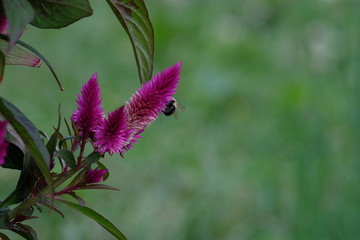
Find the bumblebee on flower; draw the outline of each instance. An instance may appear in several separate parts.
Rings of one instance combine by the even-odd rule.
[[[143,84],[139,90],[135,92],[126,104],[111,112],[105,117],[104,111],[101,104],[102,99],[96,72],[83,86],[76,102],[78,107],[73,113],[71,118],[79,133],[80,141],[86,141],[90,139],[96,151],[103,155],[107,152],[111,155],[115,153],[123,154],[125,150],[129,150],[137,140],[144,129],[157,119],[159,115],[169,102],[173,100],[173,96],[177,90],[176,88],[179,84],[181,68],[181,61],[173,66],[168,68],[154,76],[151,80]]]

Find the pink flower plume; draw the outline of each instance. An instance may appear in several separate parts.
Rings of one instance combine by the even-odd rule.
[[[4,140],[4,136],[6,135],[6,129],[7,121],[0,121],[0,165],[3,165],[5,162],[5,158],[7,154],[7,150],[9,143]]]
[[[95,140],[93,144],[96,147],[98,147],[97,151],[102,154],[109,152],[110,154],[117,153],[122,153],[123,151],[121,147],[129,136],[131,131],[126,129],[126,122],[124,108],[123,106],[118,109],[108,114],[108,118],[104,120],[96,131],[94,136]]]
[[[97,73],[94,73],[87,83],[84,84],[81,90],[81,94],[78,95],[78,99],[76,101],[77,105],[77,109],[73,112],[72,116],[72,120],[75,124],[79,131],[80,136],[85,139],[91,136],[92,134],[98,127],[102,123],[104,116],[104,112],[102,108],[101,101],[102,100],[101,95],[100,88],[97,79]]]
[[[173,66],[168,68],[154,76],[151,80],[142,85],[142,87],[134,94],[132,96],[125,106],[126,119],[127,123],[127,129],[132,131],[122,147],[125,149],[130,149],[140,136],[139,135],[144,129],[146,127],[150,125],[152,121],[156,120],[159,115],[168,102],[173,99],[172,97],[175,93],[177,89],[176,88],[179,84],[181,68],[181,61]]]

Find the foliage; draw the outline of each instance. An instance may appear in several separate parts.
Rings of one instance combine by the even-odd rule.
[[[105,118],[101,103],[100,92],[96,73],[83,87],[77,101],[78,108],[69,120],[62,119],[60,105],[58,112],[58,123],[50,137],[38,129],[20,109],[3,97],[0,97],[0,164],[3,168],[20,172],[15,189],[4,199],[0,202],[0,229],[7,229],[29,240],[37,240],[36,230],[22,222],[35,218],[36,209],[40,211],[45,207],[63,217],[64,215],[58,203],[64,204],[94,220],[115,237],[119,239],[126,239],[123,233],[107,219],[86,205],[85,201],[75,193],[79,190],[97,189],[114,190],[119,189],[101,183],[109,176],[109,172],[101,161],[106,152],[123,154],[130,149],[146,126],[156,119],[173,95],[178,82],[180,71],[180,63],[152,78],[154,46],[154,32],[143,0],[107,0],[107,3],[129,37],[132,44],[142,87],[129,104],[116,110]],[[88,0],[69,0],[61,1],[39,0],[2,0],[0,10],[0,84],[3,79],[5,64],[39,67],[43,60],[53,74],[61,90],[63,89],[55,70],[47,59],[34,48],[20,39],[28,24],[44,29],[63,28],[91,15],[93,11]],[[93,152],[86,154],[85,148],[89,145],[93,145]],[[64,199],[65,195],[72,197],[75,203]],[[0,234],[1,239],[9,239],[4,232]],[[147,101],[152,104],[144,105]]]

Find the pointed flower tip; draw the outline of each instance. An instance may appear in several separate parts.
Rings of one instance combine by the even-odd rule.
[[[6,134],[6,129],[7,121],[0,121],[0,165],[3,165],[5,162],[5,158],[7,154],[7,149],[9,144],[8,142],[4,140],[4,138]]]
[[[177,66],[181,71],[182,64],[182,60],[179,61],[179,62],[174,65]]]
[[[102,121],[104,116],[104,112],[102,108],[101,101],[101,94],[99,85],[97,79],[97,73],[94,73],[90,79],[82,86],[81,91],[76,101],[77,105],[77,109],[72,113],[72,119],[79,131],[80,137],[86,138],[90,136]]]
[[[95,72],[90,79],[90,80],[94,81],[92,80],[96,80],[97,82],[97,74],[98,76],[97,72]]]

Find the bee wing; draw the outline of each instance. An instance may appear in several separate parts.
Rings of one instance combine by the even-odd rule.
[[[184,111],[185,109],[185,107],[181,104],[177,102],[177,109],[181,111]]]
[[[176,110],[173,114],[176,120],[178,119],[178,114]]]

